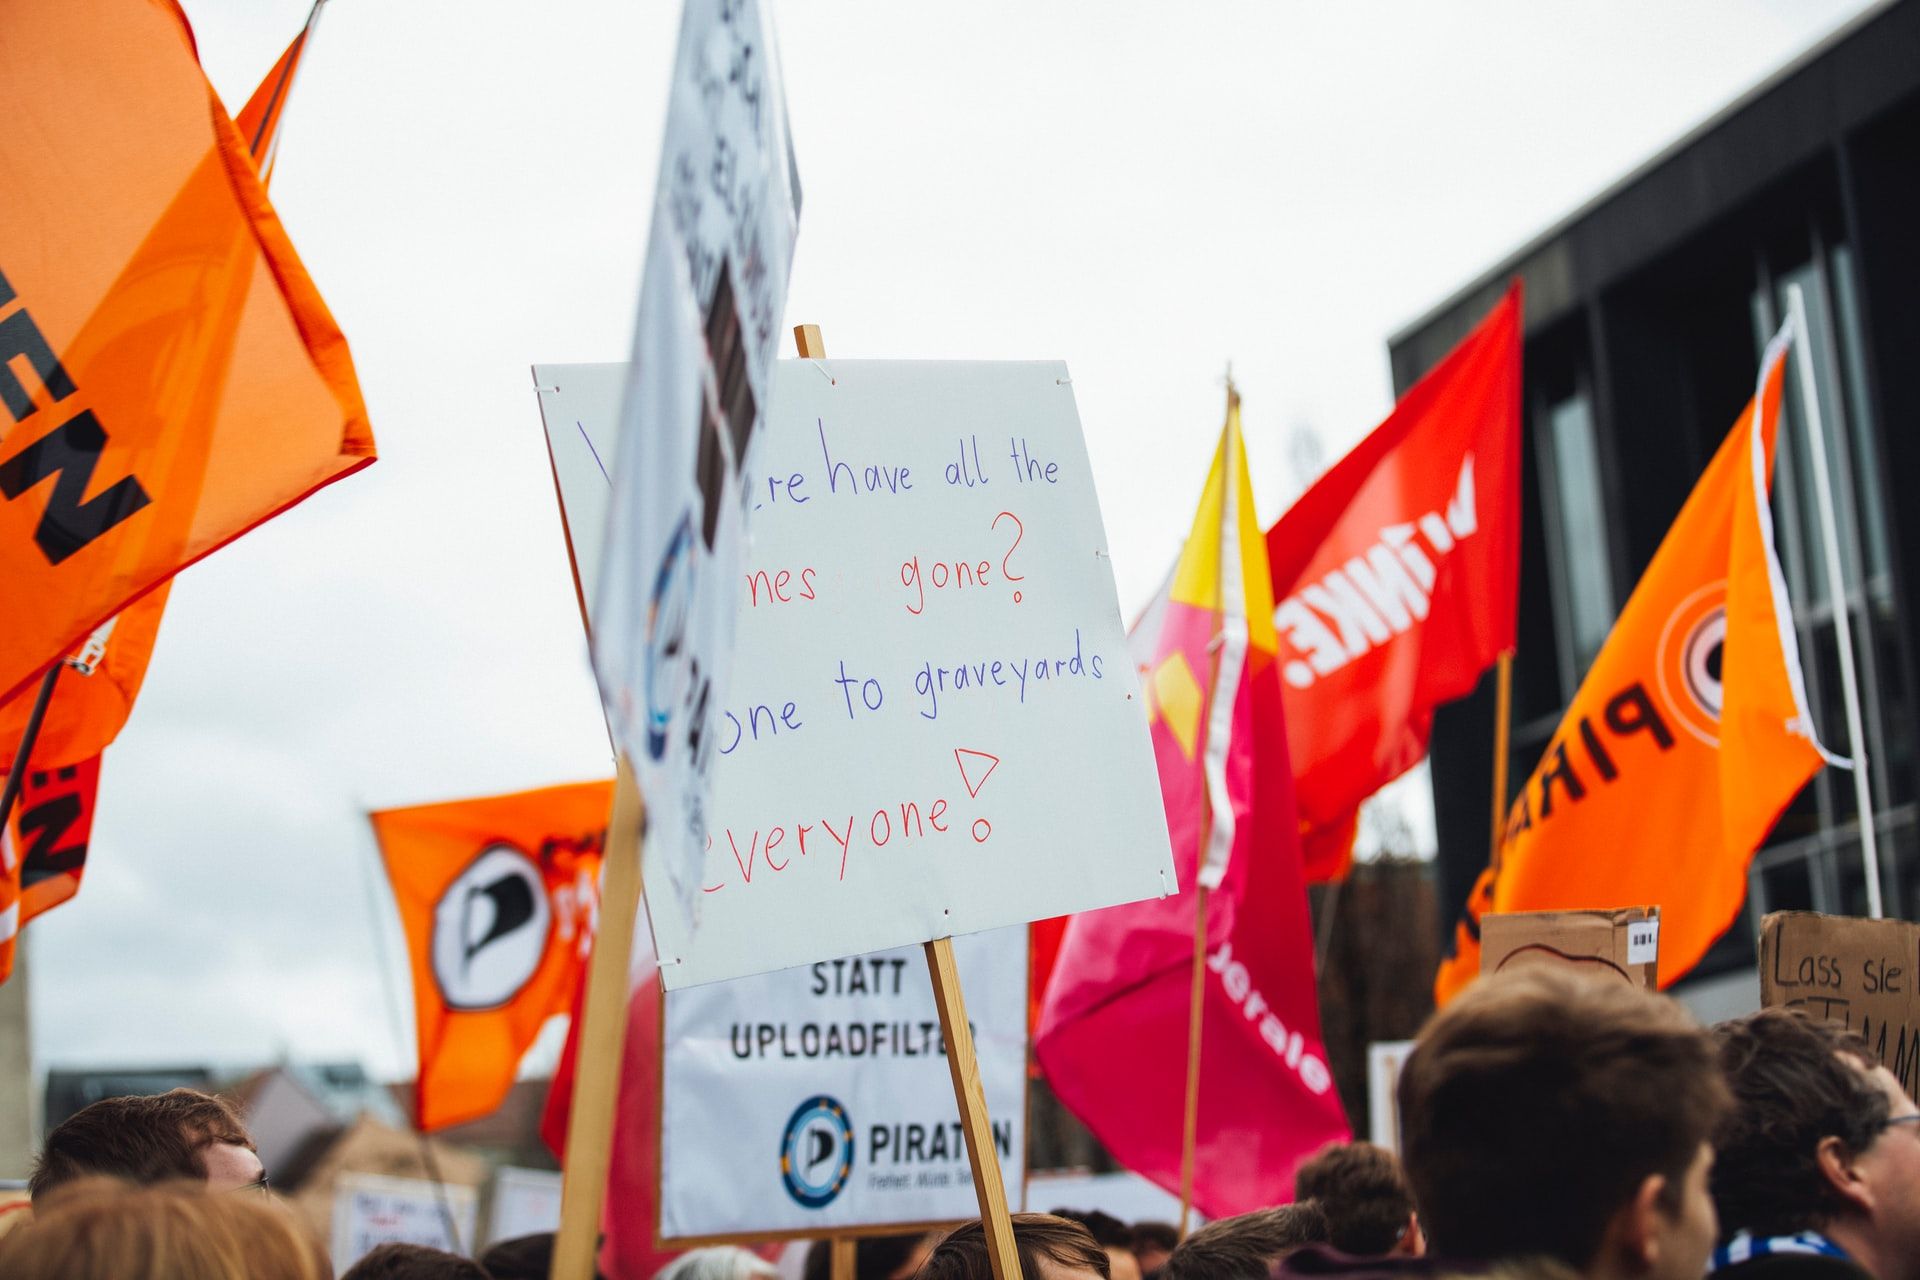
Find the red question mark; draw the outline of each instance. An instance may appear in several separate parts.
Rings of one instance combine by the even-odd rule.
[[[1003,576],[1010,582],[1024,580],[1024,575],[1012,574],[1008,568],[1008,562],[1024,536],[1024,527],[1019,518],[1009,511],[1001,511],[994,519],[990,527],[996,528],[1002,518],[1014,520],[1016,528],[1016,534],[1012,544],[1003,556],[1002,563]],[[1022,593],[1016,589],[1013,593],[1013,602],[1020,603],[1023,598]]]

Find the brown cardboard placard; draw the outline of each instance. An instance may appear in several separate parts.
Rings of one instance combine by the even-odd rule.
[[[1559,965],[1597,976],[1610,976],[1650,991],[1658,990],[1658,906],[1595,910],[1490,913],[1481,918],[1481,974],[1490,974],[1535,964]]]
[[[1898,920],[1876,920],[1796,911],[1767,914],[1762,923],[1759,950],[1759,973],[1763,1006],[1800,1008],[1860,1033],[1879,1062],[1891,1069],[1912,1097],[1920,1083],[1920,925]]]

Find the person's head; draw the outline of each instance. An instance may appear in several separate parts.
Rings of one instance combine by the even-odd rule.
[[[920,1232],[858,1238],[855,1250],[855,1280],[911,1280],[931,1251],[934,1241],[931,1235]],[[831,1241],[823,1239],[813,1242],[805,1256],[801,1280],[831,1280]]]
[[[389,1243],[377,1246],[364,1255],[342,1274],[341,1280],[493,1280],[479,1263],[452,1253],[416,1244]]]
[[[775,1280],[777,1268],[746,1249],[731,1245],[694,1248],[669,1262],[655,1273],[654,1280]]]
[[[231,1106],[222,1099],[186,1088],[158,1095],[101,1099],[76,1113],[49,1133],[28,1185],[35,1202],[52,1189],[81,1178],[104,1175],[142,1184],[177,1179],[201,1180],[217,1191],[264,1184],[264,1171],[251,1139]]]
[[[1131,1232],[1131,1247],[1144,1276],[1153,1276],[1163,1267],[1168,1257],[1179,1242],[1179,1232],[1173,1224],[1159,1221],[1143,1221],[1133,1225]]]
[[[1314,1199],[1327,1217],[1332,1247],[1354,1256],[1373,1256],[1396,1252],[1419,1254],[1423,1242],[1414,1214],[1414,1205],[1397,1158],[1390,1151],[1366,1142],[1333,1143],[1300,1166],[1294,1174],[1295,1200]]]
[[[1108,1255],[1111,1280],[1142,1280],[1143,1269],[1132,1251],[1132,1231],[1126,1224],[1103,1211],[1056,1208],[1052,1214],[1082,1224]]]
[[[1274,1264],[1305,1245],[1329,1242],[1328,1220],[1318,1205],[1310,1201],[1252,1212],[1210,1222],[1191,1234],[1172,1251],[1160,1273],[1162,1280],[1266,1280]]]
[[[1483,977],[1427,1023],[1405,1063],[1398,1084],[1403,1164],[1432,1253],[1444,1258],[1492,1261],[1536,1255],[1555,1258],[1593,1278],[1620,1276],[1696,1280],[1705,1268],[1716,1230],[1706,1174],[1713,1160],[1709,1139],[1731,1101],[1710,1039],[1676,1002],[1615,982],[1596,981],[1559,968],[1542,967]]]
[[[1012,1216],[1014,1240],[1022,1274],[1028,1280],[1111,1280],[1107,1254],[1082,1224],[1048,1214],[1017,1214]],[[939,1242],[920,1269],[915,1280],[992,1280],[993,1272],[987,1239],[981,1223],[977,1219],[957,1227]]]
[[[1713,1028],[1736,1105],[1716,1134],[1717,1160],[1711,1182],[1724,1238],[1743,1230],[1762,1237],[1816,1230],[1832,1236],[1881,1280],[1920,1274],[1920,1113],[1890,1071],[1875,1065],[1870,1048],[1858,1034],[1792,1010],[1770,1009]]]
[[[32,1220],[0,1238],[0,1274],[11,1280],[324,1280],[331,1273],[319,1248],[283,1205],[263,1195],[212,1191],[203,1181],[136,1185],[112,1178],[77,1179],[36,1199]]]

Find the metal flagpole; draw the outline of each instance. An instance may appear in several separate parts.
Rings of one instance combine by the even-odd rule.
[[[1869,917],[1879,920],[1884,914],[1877,837],[1869,790],[1868,768],[1850,622],[1839,552],[1832,486],[1827,464],[1825,434],[1815,386],[1810,331],[1802,286],[1795,284],[1788,287],[1789,311],[1793,324],[1802,411],[1807,429],[1831,606],[1835,621],[1857,813],[1864,861]]]

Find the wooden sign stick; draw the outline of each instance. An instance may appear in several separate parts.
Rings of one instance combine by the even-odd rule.
[[[579,1038],[563,1168],[562,1210],[551,1270],[553,1280],[593,1280],[606,1190],[631,993],[629,967],[640,898],[644,802],[629,761],[621,756],[605,845],[597,935],[591,956]]]
[[[924,946],[977,1199],[985,1233],[994,1280],[1022,1280],[1002,1176],[950,936],[926,942]],[[821,329],[815,325],[798,325],[794,329],[795,344],[802,359],[826,359]],[[833,1243],[837,1258],[841,1241]]]
[[[830,1280],[856,1280],[857,1262],[857,1239],[847,1236],[833,1236],[830,1241]]]

